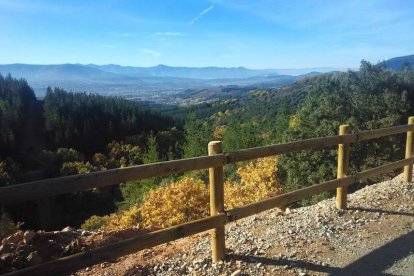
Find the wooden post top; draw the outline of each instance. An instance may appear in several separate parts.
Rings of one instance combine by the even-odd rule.
[[[210,141],[208,144],[208,151],[209,155],[213,155],[222,153],[222,147],[223,149],[222,141]]]
[[[348,124],[342,124],[344,125],[340,125],[339,130],[339,135],[345,134],[349,134],[348,133],[350,129],[350,125]]]
[[[222,141],[210,141],[208,144],[208,146],[215,146],[219,144],[222,144]]]

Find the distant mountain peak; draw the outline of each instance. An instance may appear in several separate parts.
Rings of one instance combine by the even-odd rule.
[[[155,68],[170,68],[172,67],[162,64],[158,64],[160,65],[155,66]]]

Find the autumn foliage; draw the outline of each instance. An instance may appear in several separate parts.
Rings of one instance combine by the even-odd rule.
[[[238,207],[272,197],[277,195],[283,193],[283,189],[279,184],[277,180],[277,159],[274,157],[267,157],[250,162],[246,165],[237,169],[237,173],[240,177],[240,182],[236,182],[226,181],[224,188],[225,192],[225,206],[227,210],[235,207]]]
[[[209,216],[209,190],[208,186],[200,180],[189,177],[184,177],[179,180],[170,184],[152,189],[144,198],[141,205],[107,216],[101,217],[93,216],[82,225],[82,228],[91,230],[100,228],[106,230],[119,230],[124,228],[133,227],[148,228],[157,229],[179,224],[204,217]],[[252,161],[237,169],[237,173],[240,178],[240,182],[235,182],[227,181],[224,188],[225,192],[225,207],[228,209],[259,201],[282,193],[283,190],[277,181],[277,160],[273,156]]]
[[[142,226],[156,228],[161,228],[186,222],[204,217],[209,215],[209,199],[208,188],[202,181],[187,177],[185,177],[175,183],[151,190],[144,200],[141,207]]]
[[[84,222],[81,226],[82,229],[89,230],[96,230],[100,229],[108,231],[121,230],[127,228],[136,227],[140,227],[139,223],[140,219],[140,209],[136,206],[132,206],[130,209],[122,211],[118,213],[114,213],[106,216],[98,216],[94,215]]]

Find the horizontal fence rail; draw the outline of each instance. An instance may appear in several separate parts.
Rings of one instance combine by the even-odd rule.
[[[205,169],[218,165],[221,166],[225,164],[225,159],[224,155],[218,155],[214,156],[207,156],[177,160],[168,161],[108,170],[55,178],[8,186],[0,188],[0,205],[4,205],[42,198],[72,192],[77,192],[94,188],[99,188],[119,184],[123,182],[135,180],[140,180],[154,177],[163,176],[196,170]]]
[[[284,207],[289,204],[320,193],[333,190],[338,187],[344,187],[349,186],[363,180],[386,173],[405,166],[414,163],[414,157],[402,160],[371,169],[353,175],[338,179],[328,181],[300,189],[265,200],[226,211],[229,217],[229,221],[234,221],[243,218],[277,207]]]
[[[345,125],[341,126],[340,135],[310,139],[282,144],[246,149],[222,154],[220,141],[209,142],[209,156],[169,161],[84,174],[37,181],[0,188],[0,205],[4,205],[62,194],[115,185],[123,182],[163,176],[197,170],[210,169],[210,192],[211,216],[153,232],[136,236],[119,242],[83,252],[12,272],[6,275],[54,275],[92,265],[185,237],[209,230],[211,229],[213,262],[219,261],[224,258],[225,247],[224,240],[224,224],[243,218],[277,207],[284,207],[289,204],[320,193],[337,189],[337,208],[346,208],[346,191],[349,186],[363,180],[404,167],[404,181],[411,181],[412,171],[414,160],[412,149],[414,125],[414,117],[410,117],[407,125],[398,126],[349,134],[349,126]],[[338,179],[328,181],[290,192],[265,200],[229,210],[223,210],[223,166],[229,164],[298,151],[321,148],[335,145],[339,145],[338,154]],[[387,164],[351,175],[347,175],[349,160],[349,145],[355,143],[403,133],[407,134],[405,159]]]
[[[361,132],[353,134],[308,139],[300,141],[246,149],[222,154],[161,162],[148,164],[88,173],[43,180],[8,186],[0,188],[0,205],[4,205],[48,197],[61,194],[82,191],[94,188],[100,188],[117,184],[128,181],[145,179],[155,177],[164,176],[191,171],[198,170],[266,157],[287,153],[311,149],[319,149],[324,147],[347,143],[353,143],[397,134],[401,134],[410,131],[414,131],[414,125],[402,125],[393,127]]]

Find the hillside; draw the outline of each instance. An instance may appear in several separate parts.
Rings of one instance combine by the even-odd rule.
[[[157,247],[77,271],[74,275],[239,275],[386,275],[410,275],[414,274],[413,235],[413,222],[414,184],[402,182],[402,176],[398,176],[393,179],[369,186],[349,195],[349,208],[343,212],[335,209],[333,199],[325,200],[315,205],[301,208],[281,210],[275,209],[232,223],[226,229],[227,254],[228,259],[215,265],[211,265],[209,235],[205,233]],[[138,230],[130,229],[112,232],[88,232],[67,228],[59,232],[32,232],[30,242],[24,242],[23,236],[15,235],[3,241],[0,249],[1,261],[0,272],[5,272],[8,266],[6,261],[13,259],[12,265],[19,267],[25,263],[24,254],[32,256],[28,261],[35,262],[49,259],[52,254],[63,256],[136,235]]]
[[[43,101],[37,100],[31,88],[26,81],[0,76],[0,187],[42,179],[141,164],[145,162],[155,162],[159,158],[174,157],[181,152],[180,146],[183,140],[182,132],[171,118],[152,111],[136,103],[118,98],[111,98],[85,93],[70,93],[58,88],[49,89]],[[113,202],[121,198],[120,188],[116,187],[108,191],[85,191],[79,194],[65,195],[67,201],[57,197],[48,199],[48,208],[42,211],[40,205],[20,204],[0,207],[0,236],[3,236],[5,212],[16,221],[24,221],[25,229],[59,229],[67,225],[79,225],[92,215],[101,212],[112,212],[117,208]],[[157,140],[153,143],[154,153],[150,159],[149,153],[149,139]]]
[[[389,59],[383,62],[384,66],[384,67],[391,70],[400,71],[408,69],[413,69],[414,63],[414,55],[409,55],[407,56],[397,57]]]
[[[279,109],[282,104],[292,110],[296,110],[299,104],[304,101],[311,87],[318,80],[315,78],[307,77],[288,85],[277,88],[262,88],[231,86],[206,89],[188,90],[175,96],[176,102],[181,102],[181,106],[147,103],[148,107],[161,113],[175,118],[179,120],[184,120],[189,112],[195,112],[198,119],[209,120],[216,124],[226,123],[230,120],[236,119],[241,122],[258,119],[262,121],[269,120],[276,115]],[[225,112],[225,116],[219,115]]]

